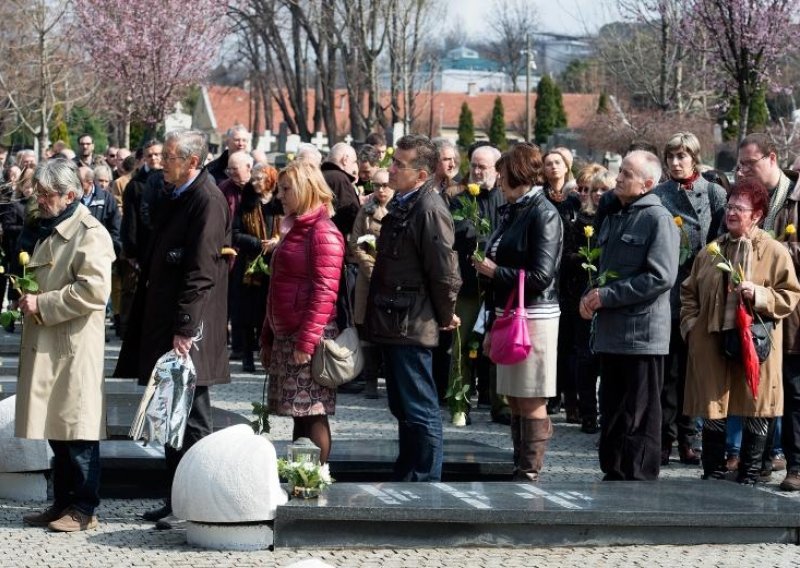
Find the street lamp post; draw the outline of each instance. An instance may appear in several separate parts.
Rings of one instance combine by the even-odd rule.
[[[526,48],[525,52],[526,56],[526,105],[525,104],[526,112],[525,114],[526,118],[526,141],[531,143],[531,112],[530,105],[531,101],[530,90],[531,53],[530,48],[530,35],[526,33]]]

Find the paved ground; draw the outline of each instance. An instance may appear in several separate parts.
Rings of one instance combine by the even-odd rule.
[[[794,566],[800,565],[800,547],[793,545],[687,546],[654,546],[504,549],[475,548],[395,550],[314,550],[247,553],[213,552],[194,549],[186,545],[183,532],[158,532],[136,518],[144,511],[158,505],[155,500],[106,500],[98,511],[101,523],[100,530],[78,534],[58,534],[39,529],[22,528],[21,516],[42,504],[0,500],[0,567],[180,567],[185,566],[219,568],[257,566],[285,567],[304,559],[317,558],[333,566],[368,568],[418,567],[529,567],[533,566],[588,567],[642,566],[653,567],[700,566],[753,567]],[[572,481],[593,481],[601,479],[595,452],[596,436],[582,434],[577,426],[565,424],[562,416],[556,419],[556,432],[548,453],[544,478]],[[394,437],[394,424],[386,407],[385,391],[378,401],[365,400],[361,395],[344,395],[339,398],[336,416],[332,418],[333,439]],[[232,384],[212,389],[214,405],[248,415],[251,408],[250,402],[261,399],[263,376],[238,373],[240,365],[233,362],[234,376]],[[477,441],[508,448],[510,444],[507,428],[490,422],[487,409],[478,408],[473,414],[473,425],[466,428],[445,427],[445,436],[472,437]],[[663,469],[662,477],[699,479],[699,468],[680,465],[676,462]],[[291,420],[283,418],[272,418],[272,437],[277,440],[290,439]],[[760,490],[775,492],[783,474],[774,474],[773,481]],[[800,495],[784,495],[800,506]],[[113,341],[108,347],[112,357],[119,345]]]

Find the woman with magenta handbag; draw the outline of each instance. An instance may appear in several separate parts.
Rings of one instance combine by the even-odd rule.
[[[538,146],[524,143],[515,146],[501,157],[497,164],[498,181],[506,201],[500,226],[488,240],[485,259],[473,258],[474,265],[479,274],[488,279],[487,306],[490,310],[492,323],[483,348],[497,365],[497,392],[507,396],[511,412],[511,432],[514,451],[514,481],[538,481],[548,441],[552,436],[553,429],[546,410],[546,399],[555,395],[558,329],[559,324],[558,275],[561,257],[563,233],[561,220],[556,209],[542,191],[542,156]]]

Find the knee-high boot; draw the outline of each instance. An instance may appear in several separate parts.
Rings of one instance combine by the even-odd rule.
[[[726,435],[725,430],[721,432],[704,428],[702,433],[703,443],[703,451],[701,455],[701,460],[703,468],[703,479],[725,479],[727,471],[725,455],[726,441]]]
[[[743,484],[753,484],[758,483],[762,457],[767,440],[767,436],[750,431],[748,428],[743,428],[742,439],[740,454],[740,459],[736,479],[737,482]],[[704,451],[705,449],[705,439],[704,441]]]
[[[547,443],[552,436],[553,431],[552,424],[549,417],[544,419],[532,419],[520,417],[520,452],[518,468],[513,480],[522,481],[538,481],[540,472],[543,466]]]
[[[511,417],[511,421],[510,425],[513,448],[513,469],[512,476],[516,475],[519,465],[521,441],[521,416],[512,414]]]

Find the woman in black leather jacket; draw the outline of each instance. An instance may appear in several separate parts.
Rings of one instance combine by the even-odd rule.
[[[542,191],[542,156],[538,147],[530,144],[518,144],[502,156],[497,165],[499,183],[506,201],[500,226],[490,238],[486,247],[487,258],[481,261],[473,259],[477,272],[491,281],[488,302],[494,317],[502,313],[510,296],[517,297],[519,269],[525,270],[524,302],[532,348],[528,358],[515,365],[497,365],[497,393],[507,395],[512,414],[511,429],[514,452],[514,480],[537,481],[543,464],[545,450],[553,430],[546,408],[547,398],[556,395],[557,342],[560,312],[558,297],[558,274],[561,258],[563,235],[562,223],[558,212]],[[489,353],[490,329],[484,351]]]

